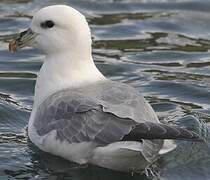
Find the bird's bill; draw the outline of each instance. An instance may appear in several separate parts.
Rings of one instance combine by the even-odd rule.
[[[12,52],[16,52],[17,50],[22,48],[26,46],[30,46],[33,42],[34,39],[36,35],[30,28],[28,29],[27,30],[22,32],[19,34],[18,35],[18,36],[9,43],[9,51]]]

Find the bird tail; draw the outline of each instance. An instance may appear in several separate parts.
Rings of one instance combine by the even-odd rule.
[[[125,136],[124,135],[123,141],[142,141],[142,154],[148,162],[152,162],[156,160],[159,156],[158,155],[167,153],[168,152],[172,150],[177,147],[176,146],[172,140],[177,140],[198,141],[203,141],[205,140],[201,138],[200,134],[182,127],[163,124],[162,123],[158,123],[144,122],[146,123],[141,123],[135,126],[130,132],[130,133]]]
[[[176,148],[176,144],[172,141],[175,140],[198,141],[205,142],[210,148],[210,143],[209,132],[208,128],[205,123],[203,123],[196,121],[193,124],[191,120],[191,124],[190,126],[188,121],[186,124],[187,119],[185,119],[178,123],[182,126],[182,127],[175,125],[168,125],[160,123],[153,123],[149,122],[141,123],[135,126],[130,132],[130,133],[125,136],[124,135],[123,141],[142,141],[142,154],[148,162],[154,162],[159,156],[160,155],[164,154]]]

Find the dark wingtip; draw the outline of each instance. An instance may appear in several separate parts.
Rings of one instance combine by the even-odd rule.
[[[201,137],[196,133],[187,129],[176,126],[172,126],[164,124],[158,123],[144,122],[146,123],[141,123],[137,125],[132,129],[130,133],[124,136],[123,141],[139,141],[142,139],[171,139],[178,140],[197,141],[203,141]]]

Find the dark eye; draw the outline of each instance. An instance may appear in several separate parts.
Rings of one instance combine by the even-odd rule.
[[[54,26],[54,22],[50,20],[48,20],[46,21],[41,23],[40,25],[41,27],[46,29],[47,28],[52,28]]]

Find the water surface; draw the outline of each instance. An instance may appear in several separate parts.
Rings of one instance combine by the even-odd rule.
[[[45,0],[2,0],[0,4],[0,179],[61,179],[84,180],[90,179],[94,180],[117,179],[123,180],[146,179],[146,177],[115,172],[91,166],[79,166],[40,151],[27,140],[26,127],[32,107],[34,87],[38,71],[42,63],[43,55],[35,49],[27,48],[15,54],[10,54],[7,50],[9,35],[14,34],[28,27],[33,13],[42,7],[53,4],[67,4],[83,12],[86,16],[91,27],[92,35],[94,40],[93,47],[94,60],[101,71],[110,79],[127,83],[137,88],[148,100],[152,104],[160,119],[166,121],[175,122],[180,119],[192,122],[197,118],[208,123],[210,119],[210,16],[209,8],[210,0],[97,0],[62,0]],[[180,142],[177,150],[160,161],[161,179],[168,180],[206,180],[210,179],[210,154],[205,144],[192,144],[188,142]]]

